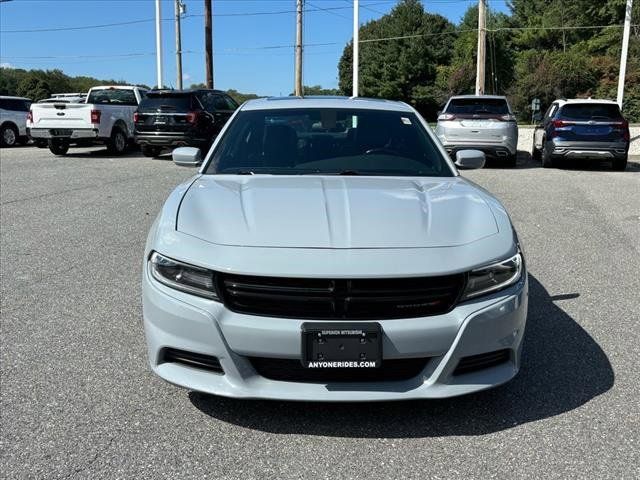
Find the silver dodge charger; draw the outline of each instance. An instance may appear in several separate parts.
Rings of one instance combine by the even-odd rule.
[[[203,161],[197,149],[182,147],[172,153],[176,165],[199,166],[198,173],[172,191],[149,232],[143,263],[143,316],[151,370],[167,381],[186,388],[229,397],[316,401],[376,401],[450,397],[486,389],[505,383],[518,373],[527,311],[528,287],[523,251],[505,208],[487,191],[460,176],[457,169],[483,167],[483,151],[459,150],[453,163],[422,117],[405,103],[360,98],[318,97],[251,100],[239,108],[222,130]]]

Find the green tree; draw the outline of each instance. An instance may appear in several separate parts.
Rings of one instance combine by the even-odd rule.
[[[403,100],[411,103],[427,117],[435,117],[439,102],[435,81],[439,65],[446,65],[450,62],[452,38],[455,38],[455,26],[441,16],[425,12],[422,3],[417,0],[402,0],[390,13],[361,27],[360,34],[360,95],[365,96]],[[339,65],[339,88],[345,94],[350,94],[352,83],[352,42],[345,47]],[[372,40],[390,37],[394,39],[379,41]]]
[[[52,92],[51,88],[47,81],[40,77],[35,73],[30,73],[29,75],[22,78],[17,86],[16,95],[26,97],[36,101],[49,97]]]
[[[468,8],[458,28],[458,35],[453,44],[451,63],[448,67],[440,69],[436,81],[437,86],[440,91],[440,97],[442,104],[452,95],[474,93],[475,89],[477,54],[477,40],[478,9],[475,5]],[[485,94],[504,94],[512,82],[514,65],[511,35],[508,30],[498,30],[512,25],[508,15],[490,10],[487,16],[486,56],[485,67]]]
[[[339,95],[340,91],[337,89],[328,89],[324,88],[320,85],[314,85],[312,86],[303,86],[303,91],[305,96],[320,95]]]

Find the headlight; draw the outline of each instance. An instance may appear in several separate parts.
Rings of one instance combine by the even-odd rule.
[[[164,256],[154,252],[151,256],[148,263],[150,275],[159,282],[170,287],[181,291],[211,299],[218,299],[214,283],[214,272],[210,270],[183,263]]]
[[[523,267],[523,260],[520,252],[503,261],[480,268],[474,270],[469,273],[467,285],[461,300],[463,300],[471,298],[494,291],[502,289],[517,282],[521,278]]]

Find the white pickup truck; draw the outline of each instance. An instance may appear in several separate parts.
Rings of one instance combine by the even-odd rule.
[[[133,141],[134,130],[133,117],[138,105],[146,93],[145,89],[133,86],[101,86],[90,89],[85,103],[42,103],[32,104],[27,121],[27,130],[30,137],[37,143],[47,142],[51,152],[57,155],[65,155],[71,145],[86,146],[98,143],[106,144],[107,148],[112,154],[119,155],[125,152],[129,143]]]

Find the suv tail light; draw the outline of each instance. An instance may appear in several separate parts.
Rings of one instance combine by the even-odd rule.
[[[439,115],[437,119],[443,121],[453,120],[457,117],[453,114],[449,113],[444,113],[440,115]]]
[[[499,120],[504,121],[512,122],[516,122],[516,119],[514,115],[512,114],[506,114],[498,117]]]
[[[33,114],[31,110],[30,109],[27,115],[27,122],[33,122]]]
[[[556,128],[561,128],[569,125],[571,124],[567,122],[562,120],[554,120],[553,123],[553,127]]]
[[[138,112],[136,110],[133,115],[133,119],[134,123],[138,123],[140,119],[139,116]]]
[[[622,137],[624,141],[630,141],[630,135],[629,124],[628,120],[624,119],[623,120],[615,125],[614,129],[623,131],[622,132]]]
[[[186,120],[188,123],[195,124],[197,120],[198,116],[198,112],[188,112],[186,116]]]
[[[101,111],[99,110],[91,110],[91,123],[94,124],[99,124],[101,119]]]

